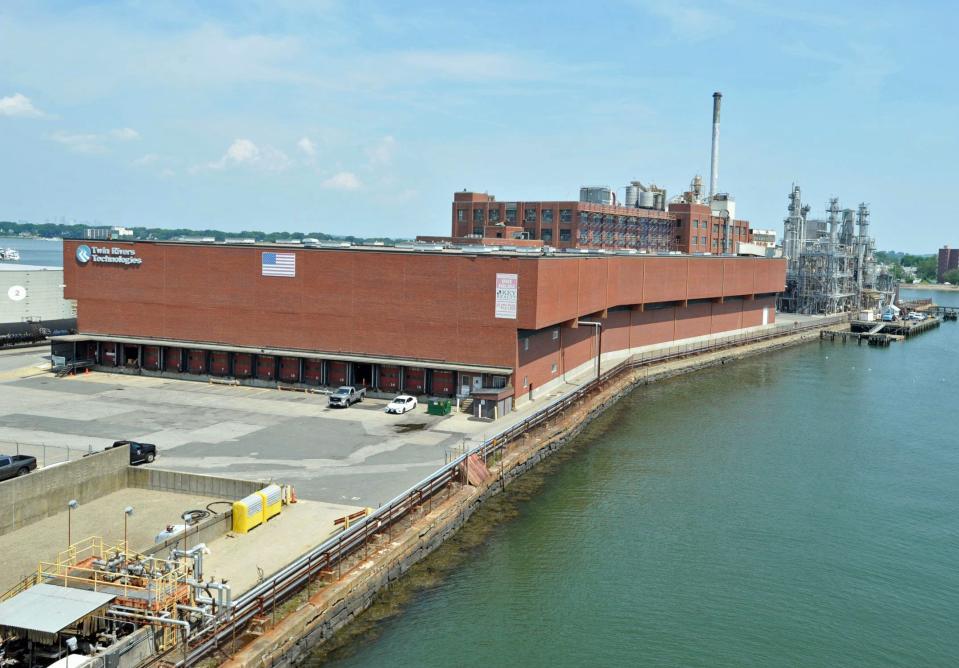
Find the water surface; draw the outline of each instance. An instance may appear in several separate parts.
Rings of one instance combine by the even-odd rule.
[[[498,527],[484,546],[470,554],[465,566],[436,586],[415,596],[402,614],[380,625],[377,638],[364,638],[328,666],[623,666],[948,666],[959,662],[959,355],[959,324],[945,323],[938,329],[886,349],[838,343],[814,343],[639,389],[587,429],[576,454],[550,477],[539,495],[520,504],[518,517]],[[955,294],[915,293],[957,306]]]

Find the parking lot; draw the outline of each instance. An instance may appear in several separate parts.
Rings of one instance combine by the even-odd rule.
[[[368,399],[347,409],[328,409],[326,395],[97,372],[59,379],[43,371],[45,351],[35,349],[29,353],[5,353],[0,359],[0,452],[18,446],[26,455],[45,444],[48,456],[69,446],[75,452],[101,449],[122,438],[157,444],[158,452],[156,466],[183,471],[259,479],[270,478],[295,485],[299,497],[329,502],[376,507],[411,486],[445,463],[448,451],[461,448],[466,438],[477,441],[502,426],[458,414],[442,417],[428,415],[424,405],[405,415],[387,415],[384,410],[387,400]]]

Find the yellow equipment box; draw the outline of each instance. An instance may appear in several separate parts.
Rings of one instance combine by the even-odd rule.
[[[263,520],[264,522],[279,514],[282,509],[282,488],[274,483],[257,492],[263,501]]]
[[[246,533],[254,528],[264,522],[264,498],[260,491],[248,496],[241,500],[234,502],[233,507],[233,531],[239,533]]]

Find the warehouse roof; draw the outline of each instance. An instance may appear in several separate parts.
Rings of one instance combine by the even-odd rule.
[[[51,634],[55,634],[86,616],[109,604],[116,597],[110,594],[47,584],[38,584],[22,592],[0,604],[0,627],[5,627]]]
[[[735,255],[700,253],[689,254],[678,251],[654,251],[623,248],[573,248],[559,249],[546,246],[538,247],[511,246],[505,238],[502,245],[469,245],[435,242],[397,242],[392,245],[375,243],[355,244],[350,242],[324,241],[313,243],[305,243],[293,241],[279,241],[275,242],[240,240],[212,241],[178,240],[155,240],[111,241],[110,244],[146,244],[222,248],[259,248],[325,251],[379,252],[400,253],[460,255],[468,256],[487,255],[537,258],[630,257],[651,257],[704,258],[735,259],[748,261],[766,258],[743,257]]]

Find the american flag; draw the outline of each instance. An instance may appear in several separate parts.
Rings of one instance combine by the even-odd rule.
[[[263,252],[262,257],[261,269],[263,276],[272,276],[295,277],[296,257],[294,253],[285,253]]]

